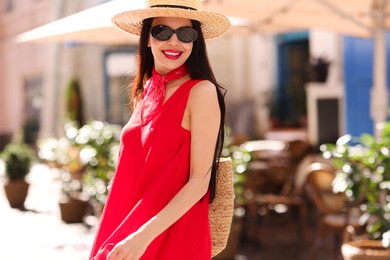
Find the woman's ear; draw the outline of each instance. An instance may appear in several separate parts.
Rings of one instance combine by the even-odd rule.
[[[151,47],[150,38],[151,37],[148,38],[147,47]]]

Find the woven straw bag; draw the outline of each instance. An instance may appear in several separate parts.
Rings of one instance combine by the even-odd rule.
[[[231,226],[233,214],[235,193],[234,192],[233,184],[232,163],[230,158],[220,158],[218,169],[216,175],[216,185],[215,196],[214,201],[210,204],[209,209],[209,218],[211,235],[212,245],[212,256],[214,256],[221,252],[226,246]]]

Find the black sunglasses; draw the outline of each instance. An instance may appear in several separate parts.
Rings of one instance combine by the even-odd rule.
[[[179,41],[186,43],[194,42],[197,39],[198,33],[194,28],[188,27],[182,27],[175,30],[167,26],[163,25],[156,25],[158,26],[154,26],[151,30],[151,35],[156,39],[160,41],[166,41],[170,39],[173,35],[174,33],[176,34]]]

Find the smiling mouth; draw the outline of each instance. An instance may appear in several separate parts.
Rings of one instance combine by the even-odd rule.
[[[180,52],[174,51],[176,52],[170,51],[163,51],[164,55],[169,59],[173,59],[173,60],[177,59],[181,56],[182,52]]]

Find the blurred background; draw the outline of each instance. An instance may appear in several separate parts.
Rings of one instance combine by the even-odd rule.
[[[236,200],[235,212],[228,248],[215,259],[322,259],[341,258],[347,234],[357,233],[379,239],[390,227],[388,187],[389,173],[385,170],[373,185],[375,194],[381,191],[381,213],[374,218],[375,223],[381,223],[375,232],[368,232],[360,217],[367,213],[367,200],[354,200],[347,191],[362,184],[348,174],[350,184],[336,192],[333,181],[342,164],[334,164],[330,157],[342,157],[329,147],[320,149],[322,144],[334,144],[342,136],[356,143],[354,138],[366,133],[372,138],[385,137],[388,112],[387,62],[388,58],[388,11],[390,7],[386,0],[306,0],[298,1],[276,0],[203,0],[201,9],[223,13],[230,19],[232,26],[221,38],[207,40],[208,55],[217,79],[227,90],[226,98],[228,135],[223,155],[233,159]],[[128,105],[129,86],[136,69],[137,38],[119,31],[111,25],[110,18],[121,11],[142,8],[144,1],[116,0],[83,0],[75,1],[53,0],[0,0],[0,182],[6,186],[12,182],[22,190],[0,189],[0,259],[87,259],[95,231],[107,194],[107,188],[114,173],[121,129],[132,115]],[[370,171],[384,165],[383,160],[370,164]],[[343,154],[345,163],[352,156]],[[324,173],[318,177],[313,173]],[[345,141],[343,147],[350,147]]]

